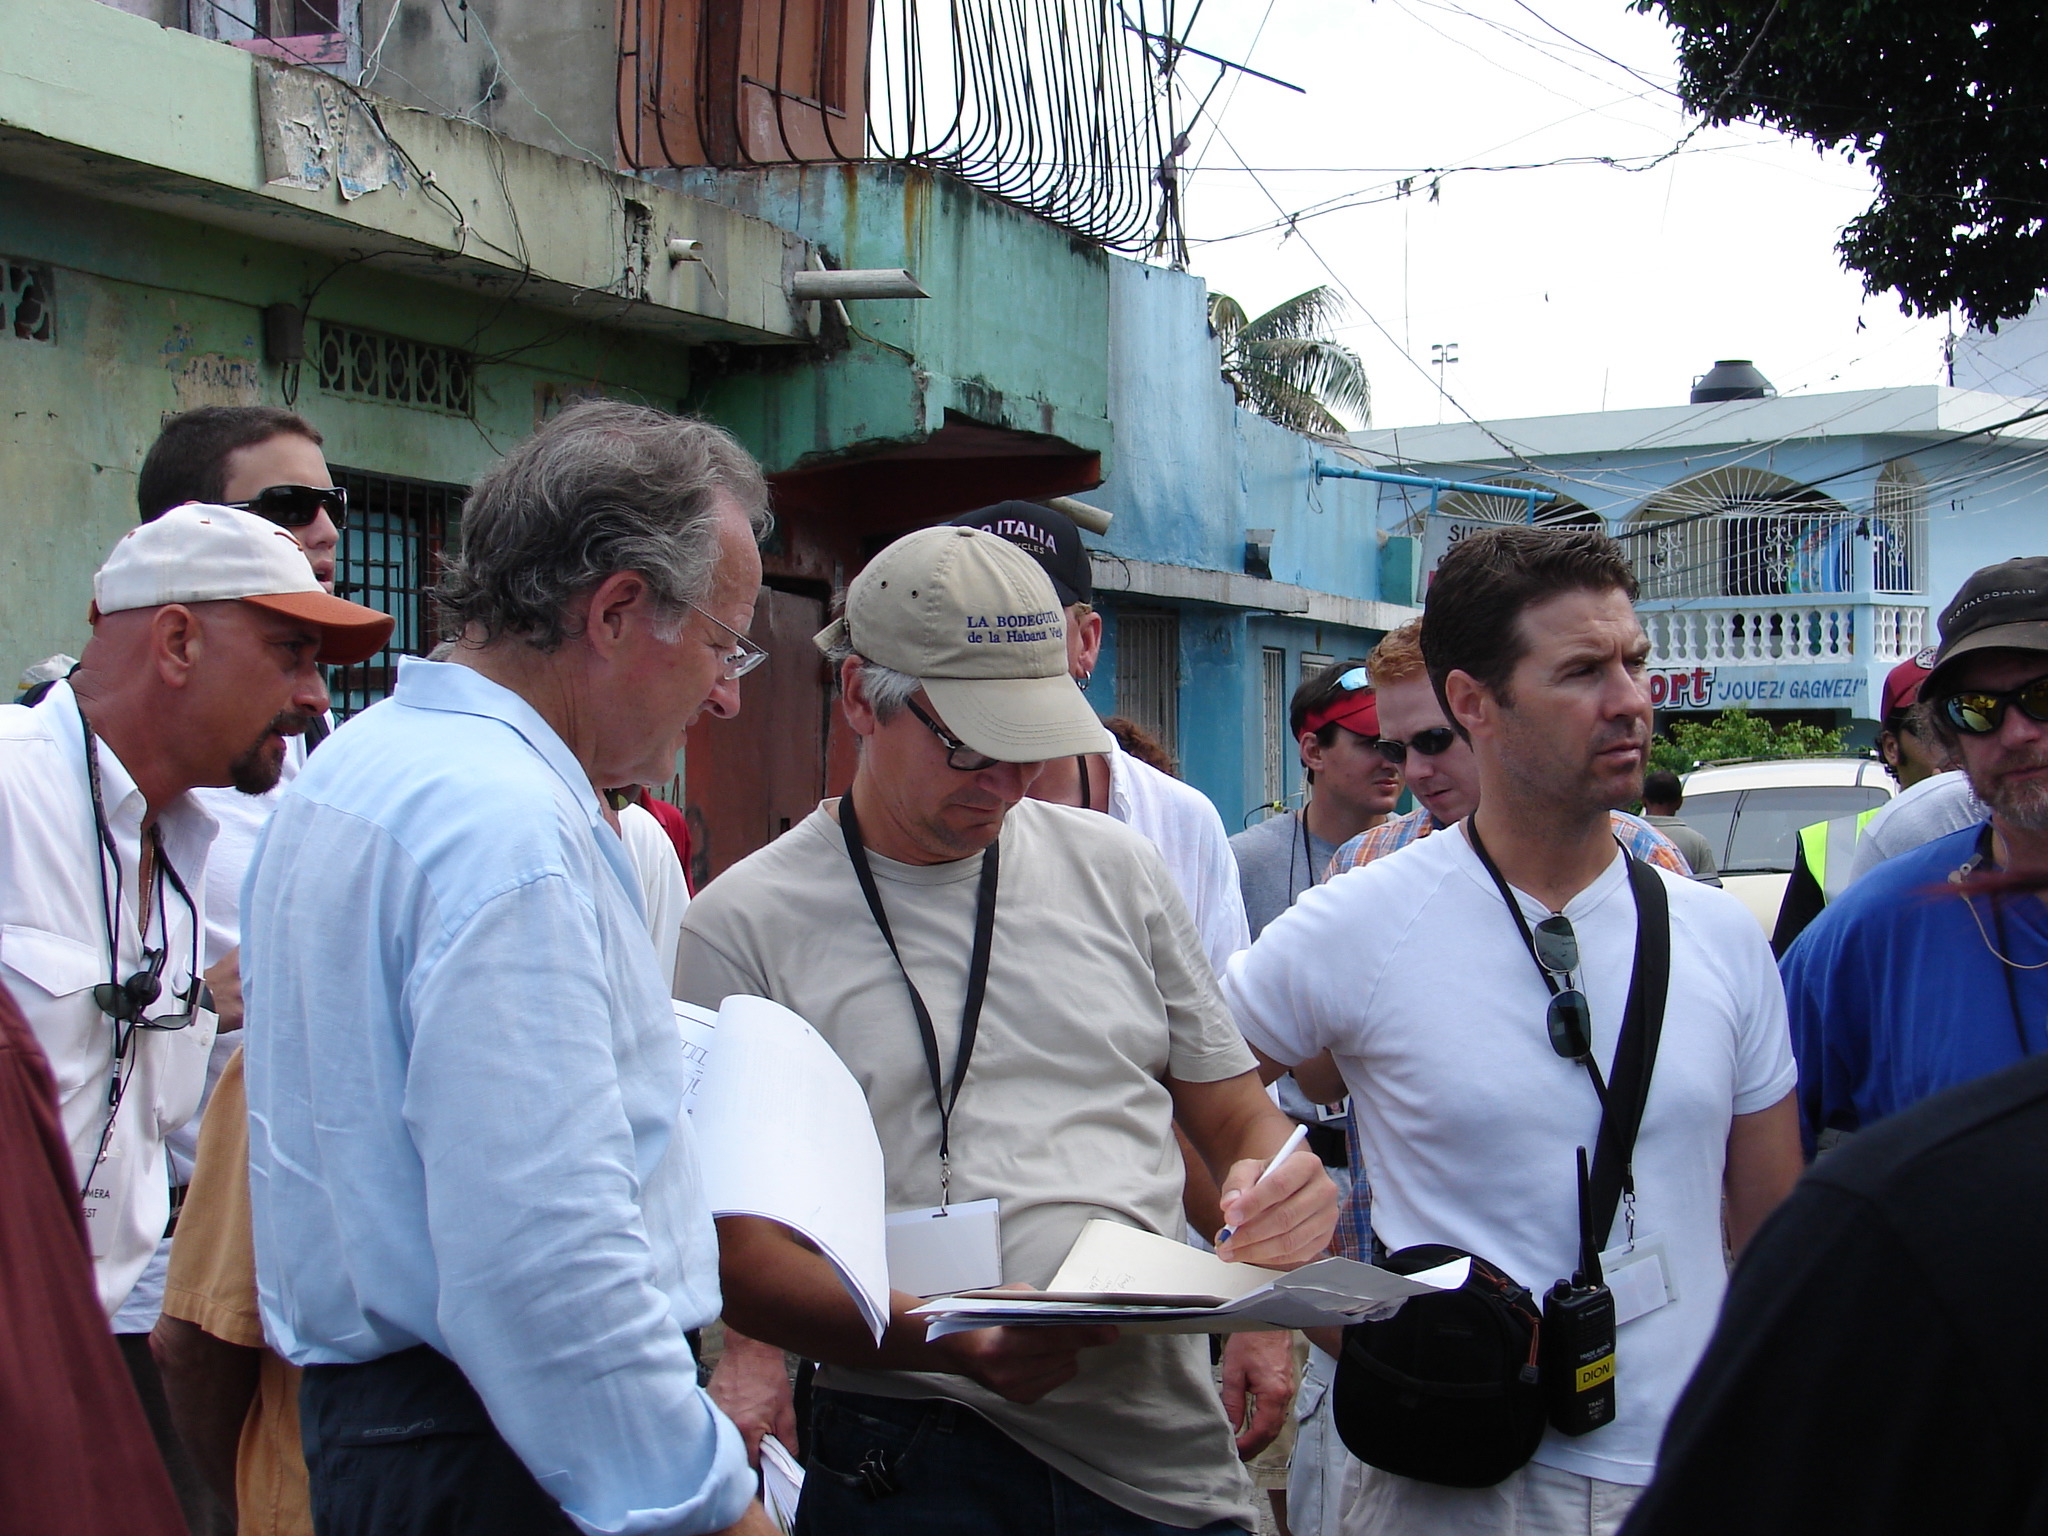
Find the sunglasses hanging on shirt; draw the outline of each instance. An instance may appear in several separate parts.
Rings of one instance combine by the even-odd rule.
[[[153,898],[138,916],[145,938],[149,912],[153,910],[162,942],[152,949],[144,942],[142,967],[123,980],[119,974],[119,928],[124,889],[122,866],[105,811],[95,734],[81,709],[88,786],[96,837],[96,851],[109,958],[109,980],[93,986],[94,1005],[111,1021],[114,1030],[106,1119],[86,1181],[86,1190],[107,1150],[130,1074],[127,1069],[137,1030],[174,1031],[190,1027],[200,1009],[212,1009],[212,998],[200,974],[200,923],[196,903],[164,850],[159,829],[152,824],[142,843],[153,866]],[[179,998],[181,1011],[149,1017],[143,1011],[161,998],[169,943],[166,887],[184,901],[190,917],[191,945],[188,989]],[[110,858],[115,872],[111,884],[106,874]]]

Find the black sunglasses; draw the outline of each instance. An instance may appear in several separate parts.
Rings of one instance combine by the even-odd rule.
[[[249,511],[285,528],[297,530],[309,526],[324,509],[337,531],[346,523],[349,494],[340,486],[316,487],[289,484],[268,487],[249,500],[227,504],[238,509]]]
[[[905,700],[907,709],[948,747],[946,761],[948,768],[961,772],[981,772],[996,766],[1001,761],[975,751],[950,733],[913,700]]]
[[[1959,731],[1974,735],[1990,735],[2001,728],[2007,706],[2015,704],[2030,720],[2048,724],[2048,674],[2009,690],[1971,690],[1958,693],[1943,700],[1942,708],[1949,722]]]
[[[1581,1060],[1590,1054],[1592,1048],[1590,1010],[1584,994],[1568,982],[1579,966],[1580,956],[1574,929],[1562,914],[1554,914],[1535,926],[1532,936],[1538,962],[1546,972],[1566,978],[1567,985],[1552,996],[1546,1015],[1546,1027],[1554,1052],[1567,1060]]]
[[[202,980],[195,976],[182,1013],[143,1018],[143,1010],[156,1001],[162,992],[161,974],[166,962],[166,950],[144,949],[144,966],[121,983],[103,982],[93,986],[94,1006],[119,1024],[166,1031],[183,1029],[192,1025],[197,1009],[211,1007],[211,995]]]
[[[1392,765],[1399,766],[1404,764],[1408,753],[1411,749],[1424,756],[1434,757],[1449,749],[1456,739],[1456,732],[1448,726],[1425,730],[1406,740],[1383,738],[1376,739],[1373,744],[1381,756]]]

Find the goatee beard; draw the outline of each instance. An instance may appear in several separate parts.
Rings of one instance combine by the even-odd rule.
[[[288,737],[303,733],[311,724],[313,716],[301,711],[287,710],[274,717],[254,743],[230,763],[230,784],[238,791],[249,796],[260,796],[275,788],[281,777],[282,753],[274,761],[264,750],[270,735],[276,734]]]

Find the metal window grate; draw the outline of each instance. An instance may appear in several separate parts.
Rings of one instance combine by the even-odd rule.
[[[1263,773],[1263,801],[1268,805],[1284,799],[1289,692],[1286,681],[1286,652],[1284,648],[1266,647],[1262,649]]]
[[[1319,676],[1334,664],[1335,657],[1331,655],[1304,651],[1300,656],[1298,682],[1305,683]]]
[[[1178,757],[1179,615],[1173,611],[1124,611],[1118,618],[1116,668],[1118,711],[1153,733],[1171,756]]]
[[[438,643],[439,633],[431,592],[439,578],[442,550],[456,541],[465,490],[462,486],[397,478],[337,468],[334,479],[350,493],[350,514],[337,551],[337,593],[392,615],[397,622],[387,647],[361,665],[335,669],[329,676],[335,714],[343,719],[389,695],[394,684],[400,655],[424,655]]]
[[[0,257],[0,332],[17,339],[50,344],[56,341],[52,279],[49,267],[10,257]]]
[[[323,322],[314,360],[320,389],[329,393],[385,401],[468,416],[472,412],[474,359],[466,352]]]

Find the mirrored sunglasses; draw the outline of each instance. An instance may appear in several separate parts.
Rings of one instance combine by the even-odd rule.
[[[1959,731],[1973,735],[1991,735],[2001,727],[2008,705],[2016,705],[2030,720],[2048,724],[2048,674],[2009,690],[1968,690],[1943,699],[1942,708],[1949,722]]]

